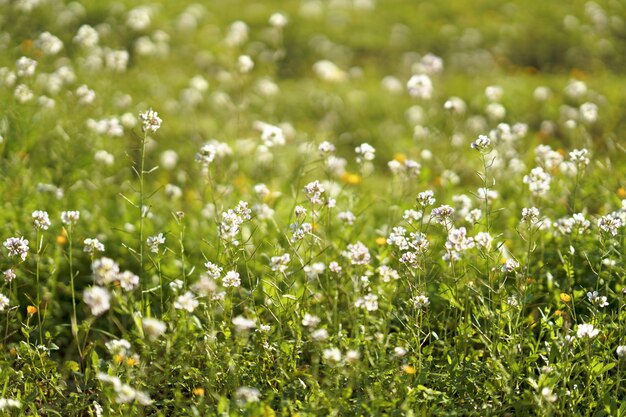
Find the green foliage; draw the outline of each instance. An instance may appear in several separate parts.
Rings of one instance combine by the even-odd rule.
[[[341,416],[528,416],[619,415],[626,413],[625,334],[626,151],[620,136],[625,128],[623,82],[626,41],[625,5],[617,1],[582,2],[414,1],[334,0],[135,3],[98,1],[22,0],[0,2],[0,181],[2,233],[0,308],[0,414],[43,416]]]

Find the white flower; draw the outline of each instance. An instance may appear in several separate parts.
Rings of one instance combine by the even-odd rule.
[[[119,266],[116,262],[111,259],[106,257],[102,257],[102,258],[94,260],[91,267],[94,275],[94,279],[97,284],[101,285],[105,285],[113,282],[118,279],[119,270]]]
[[[417,197],[417,202],[422,208],[433,205],[436,201],[434,197],[434,192],[430,190],[426,190],[428,191],[420,192]]]
[[[432,98],[433,87],[431,79],[425,74],[421,74],[419,75],[414,75],[408,80],[407,84],[407,88],[410,96],[414,98],[418,98],[428,100]]]
[[[195,156],[196,161],[200,163],[205,166],[209,166],[215,158],[217,154],[217,148],[212,144],[206,144],[201,147],[199,152]]]
[[[411,301],[416,309],[422,309],[426,307],[430,304],[430,301],[428,297],[424,295],[417,295],[411,299]]]
[[[400,357],[402,357],[406,355],[407,354],[407,350],[404,348],[399,346],[394,348],[394,355]]]
[[[150,251],[153,253],[158,253],[159,249],[159,246],[164,244],[166,239],[165,238],[162,233],[157,234],[159,235],[148,237],[146,242],[149,247],[150,247]]]
[[[225,287],[239,287],[241,283],[240,276],[238,272],[234,271],[228,271],[222,279],[222,285]]]
[[[515,261],[517,260],[512,259],[508,258],[510,259],[506,259],[505,263],[502,265],[501,270],[503,272],[512,272],[520,266],[519,262]]]
[[[142,324],[143,330],[150,340],[154,341],[161,336],[166,332],[167,327],[165,323],[159,320],[154,318],[147,317],[142,319]]]
[[[105,248],[103,244],[96,238],[86,238],[83,243],[84,245],[84,252],[91,254],[92,254],[97,251],[98,252],[104,252]]]
[[[347,362],[352,363],[357,362],[360,358],[360,352],[356,350],[348,350],[345,355],[346,359]]]
[[[236,390],[235,396],[237,400],[240,404],[246,404],[260,401],[260,393],[258,389],[249,387],[241,387]]]
[[[540,213],[538,209],[535,207],[531,207],[529,208],[523,208],[522,211],[522,222],[526,223],[531,225],[537,223],[539,218]]]
[[[260,121],[258,121],[253,124],[256,129],[261,131],[261,140],[267,148],[271,148],[276,146],[280,146],[284,145],[286,141],[285,134],[282,128],[277,126]]]
[[[554,394],[553,393],[551,389],[547,387],[545,387],[541,390],[541,394],[544,399],[548,402],[554,402],[557,400],[557,396]]]
[[[236,317],[232,319],[232,322],[235,327],[236,332],[241,332],[252,329],[256,327],[256,320],[250,319],[248,319],[242,316],[236,316]]]
[[[78,211],[63,211],[61,214],[61,220],[63,224],[68,225],[75,225],[78,221],[80,217],[80,212]]]
[[[474,238],[474,242],[479,246],[487,250],[490,250],[491,248],[492,243],[493,239],[488,232],[479,232]]]
[[[249,29],[246,23],[242,21],[234,21],[229,28],[228,32],[225,39],[225,43],[229,46],[238,46],[244,43],[248,38],[248,33]]]
[[[305,185],[304,190],[305,193],[309,199],[313,204],[323,204],[324,202],[321,195],[325,193],[325,189],[320,182],[316,180]]]
[[[11,268],[7,270],[6,270],[3,272],[3,276],[6,282],[10,282],[14,280],[16,277],[16,275],[13,269]]]
[[[95,414],[95,417],[102,417],[103,413],[103,409],[101,405],[95,401],[92,403]]]
[[[130,342],[125,339],[116,339],[110,341],[105,344],[105,346],[109,352],[113,355],[119,355],[123,357],[126,356],[127,352],[130,351],[131,347]]]
[[[270,260],[270,267],[272,271],[277,271],[282,273],[285,272],[290,262],[290,254],[286,253],[280,256],[273,256]]]
[[[199,304],[192,293],[188,291],[184,294],[179,296],[175,302],[174,305],[175,308],[185,310],[191,314]]]
[[[278,13],[276,13],[272,14],[269,19],[269,24],[273,27],[277,28],[281,28],[285,27],[288,23],[288,18],[285,14],[276,12]]]
[[[39,36],[36,42],[37,46],[42,50],[44,54],[49,55],[55,55],[59,53],[63,47],[63,42],[57,37],[48,32],[42,32]]]
[[[0,294],[0,312],[4,312],[7,307],[9,306],[10,302],[8,298],[2,294]]]
[[[592,124],[596,122],[598,118],[598,107],[595,103],[587,102],[580,105],[580,115],[583,120],[587,123]]]
[[[330,155],[334,153],[336,149],[335,146],[331,143],[327,141],[323,141],[319,146],[318,149],[321,154],[325,156],[326,156]]]
[[[618,233],[618,229],[624,225],[621,219],[618,217],[610,215],[606,215],[598,219],[597,222],[598,227],[603,231],[609,233],[613,236],[616,236]]]
[[[489,148],[491,141],[488,137],[484,135],[480,135],[471,145],[471,148],[482,152],[483,151]]]
[[[36,229],[43,230],[47,230],[51,224],[48,213],[45,211],[37,210],[32,213],[33,222]]]
[[[3,245],[8,251],[8,255],[12,257],[15,256],[19,256],[23,262],[26,258],[28,253],[29,247],[29,241],[22,237],[16,238],[18,237],[12,237],[5,240]]]
[[[316,262],[318,263],[314,263],[311,265],[306,265],[303,269],[306,275],[309,280],[313,280],[319,277],[319,275],[323,273],[325,269],[325,264],[322,262]]]
[[[96,29],[86,24],[80,27],[73,39],[73,42],[77,44],[86,49],[92,48],[98,44],[99,40],[99,35]]]
[[[341,360],[341,352],[338,348],[334,347],[330,347],[332,348],[324,349],[323,352],[323,357],[326,361],[335,363],[339,363]]]
[[[368,248],[364,244],[359,241],[354,244],[348,244],[346,253],[345,251],[343,255],[351,260],[352,265],[366,265],[370,263],[371,257]]]
[[[177,279],[172,281],[169,284],[170,287],[173,292],[177,293],[183,288],[184,284],[183,280]]]
[[[22,407],[21,401],[13,399],[0,398],[0,410],[5,410],[9,408],[16,408],[18,409]]]
[[[139,277],[136,275],[129,271],[125,271],[116,277],[119,282],[121,288],[126,291],[131,291],[139,286]]]
[[[320,322],[320,318],[316,316],[312,315],[306,312],[302,320],[302,325],[306,327],[310,327],[313,328],[317,326]]]
[[[359,308],[364,308],[368,311],[374,311],[378,310],[378,296],[370,293],[362,297],[358,298],[356,302],[355,301],[355,306]]]
[[[109,310],[110,306],[110,295],[108,291],[104,288],[99,286],[93,286],[88,288],[84,291],[83,296],[84,302],[91,308],[91,312],[94,316],[98,316]]]
[[[599,296],[599,295],[598,291],[594,291],[592,292],[587,292],[587,296],[589,301],[594,304],[596,304],[600,307],[603,307],[608,306],[607,296]]]
[[[596,337],[599,333],[599,330],[594,328],[595,327],[591,324],[582,324],[578,325],[577,333],[577,337],[581,339],[586,337],[587,338],[592,339]]]
[[[545,196],[550,189],[551,176],[547,173],[540,167],[534,167],[529,174],[523,177],[523,182],[529,185],[529,189],[534,196]]]
[[[142,131],[145,132],[149,131],[155,133],[161,126],[162,120],[158,117],[158,113],[151,109],[150,109],[145,112],[139,114],[139,120],[142,124]]]
[[[354,149],[358,156],[357,159],[358,164],[364,161],[370,161],[374,160],[376,151],[374,147],[373,147],[367,143],[364,143]]]
[[[341,272],[342,271],[342,267],[335,261],[329,263],[329,270],[334,273],[337,274]]]
[[[249,55],[242,55],[238,57],[237,65],[240,72],[246,74],[244,73],[249,73],[254,67],[254,62]]]
[[[328,331],[324,328],[320,328],[311,333],[311,338],[316,341],[324,341],[324,340],[328,339],[329,335]]]
[[[30,77],[34,75],[37,65],[37,61],[31,59],[23,56],[17,60],[16,65],[16,73],[18,77]]]

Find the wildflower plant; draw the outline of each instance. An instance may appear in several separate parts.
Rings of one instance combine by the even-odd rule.
[[[626,160],[619,132],[623,132],[621,73],[624,67],[623,6],[617,2],[527,2],[515,6],[515,27],[506,26],[514,9],[494,2],[444,2],[416,8],[412,1],[179,2],[155,4],[19,0],[0,2],[0,160],[3,228],[0,285],[2,415],[134,416],[219,415],[456,415],[471,416],[624,414],[626,338],[625,328]]]

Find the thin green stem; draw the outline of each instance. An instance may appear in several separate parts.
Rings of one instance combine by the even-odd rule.
[[[69,250],[68,254],[70,273],[70,281],[72,301],[72,312],[71,331],[76,343],[79,354],[82,362],[82,354],[78,337],[78,330],[76,308],[75,285],[74,281],[75,277],[73,270],[72,237],[72,227],[70,224],[68,227],[68,232]]]
[[[37,249],[36,256],[36,288],[37,286],[36,301],[37,314],[39,333],[39,340],[40,344],[43,344],[43,333],[42,326],[41,307],[40,309],[41,301],[40,278],[40,272],[41,254],[43,242],[43,237],[40,237],[39,229],[37,229],[36,234]]]
[[[142,313],[145,313],[146,306],[145,301],[144,286],[145,288],[144,279],[143,257],[144,237],[144,185],[145,151],[145,146],[147,137],[147,133],[144,132],[141,141],[140,169],[138,174],[139,178],[139,222],[139,275],[141,298],[141,309]]]

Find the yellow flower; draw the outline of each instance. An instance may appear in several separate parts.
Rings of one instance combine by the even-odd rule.
[[[417,372],[416,368],[410,365],[404,365],[402,366],[402,370],[405,374],[409,375],[413,375],[417,373]]]
[[[386,244],[387,242],[386,238],[383,236],[381,236],[375,239],[377,240],[375,241],[378,246],[382,246]]]
[[[622,187],[620,187],[617,191],[617,193],[618,197],[623,199],[626,198],[626,189]]]
[[[357,185],[361,183],[362,179],[360,175],[354,173],[350,173],[346,172],[346,173],[342,174],[341,179],[342,182],[349,185]]]
[[[560,296],[561,301],[564,301],[562,302],[567,303],[571,301],[571,296],[565,293],[561,293]]]
[[[60,233],[59,234],[56,238],[56,243],[59,245],[63,246],[68,243],[67,234],[65,228],[62,228]]]
[[[126,365],[130,367],[137,365],[138,362],[136,358],[134,357],[128,357],[125,361]]]
[[[201,387],[197,387],[192,390],[193,395],[202,397],[203,396],[205,395],[205,389]]]
[[[31,305],[27,306],[27,313],[30,315],[36,314],[37,312],[37,308],[34,306]]]
[[[395,160],[401,163],[405,162],[406,160],[407,159],[405,154],[401,153],[396,153],[394,156],[394,160]]]

